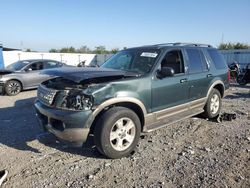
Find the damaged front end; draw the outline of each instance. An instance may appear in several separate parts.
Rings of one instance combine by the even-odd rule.
[[[79,146],[86,141],[90,128],[92,120],[93,120],[92,109],[94,105],[94,97],[89,93],[87,93],[90,84],[81,84],[62,78],[54,78],[54,79],[44,82],[39,86],[37,95],[37,99],[35,103],[36,113],[41,128],[52,133],[60,139],[69,142],[74,145]]]
[[[10,70],[0,69],[0,76],[13,73],[14,72]]]
[[[116,91],[121,87],[114,87],[116,81],[133,76],[131,75],[128,76],[120,73],[110,74],[113,72],[106,72],[96,71],[94,76],[91,74],[80,77],[80,73],[76,76],[71,76],[75,73],[73,71],[69,73],[65,73],[66,76],[58,75],[63,73],[58,72],[57,77],[42,83],[38,88],[37,95],[37,99],[35,103],[36,113],[39,123],[44,130],[52,133],[62,140],[80,144],[85,142],[88,136],[90,129],[95,117],[94,113],[103,102],[111,98],[115,97]]]
[[[108,91],[106,96],[93,97],[96,92],[103,88],[107,88],[107,87],[110,82],[130,77],[139,76],[135,73],[131,73],[110,69],[106,69],[86,68],[82,69],[70,68],[65,69],[55,70],[48,70],[43,73],[45,74],[52,75],[58,77],[42,83],[38,89],[38,99],[46,105],[62,109],[81,111],[84,110],[91,110],[94,106],[99,104],[109,96],[110,96],[110,92]]]
[[[62,101],[60,105],[60,108],[72,110],[90,110],[92,107],[94,102],[93,100],[93,96],[84,94],[85,93],[81,90],[76,90],[72,89],[74,90],[68,90],[63,93],[65,93]]]
[[[97,80],[89,80],[84,82],[78,83],[64,78],[58,77],[44,82],[39,86],[38,91],[38,100],[45,104],[45,105],[59,109],[63,109],[68,110],[77,111],[94,110],[98,104],[104,100],[110,97],[109,84],[107,81],[111,81],[111,78],[107,79],[101,78]],[[104,89],[108,91],[101,94],[107,93],[107,96],[96,96],[96,92],[97,93]],[[104,80],[107,83],[102,83]]]

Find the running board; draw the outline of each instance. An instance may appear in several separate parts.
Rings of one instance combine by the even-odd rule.
[[[187,111],[184,112],[177,115],[176,115],[163,119],[162,120],[148,126],[146,128],[143,132],[147,132],[145,133],[151,132],[158,129],[165,127],[168,125],[178,122],[183,120],[194,116],[202,113],[203,112],[204,112],[203,108],[202,110],[195,110],[195,112],[191,114]]]

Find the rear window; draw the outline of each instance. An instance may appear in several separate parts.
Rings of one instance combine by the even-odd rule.
[[[227,65],[225,59],[223,57],[217,50],[213,49],[208,49],[207,51],[213,62],[217,70],[218,69],[223,69],[227,68]]]

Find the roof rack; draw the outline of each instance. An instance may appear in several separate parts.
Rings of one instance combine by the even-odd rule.
[[[213,47],[211,45],[207,44],[193,43],[188,43],[177,42],[173,43],[167,43],[157,44],[153,46],[196,46],[203,47],[201,46],[206,47]]]

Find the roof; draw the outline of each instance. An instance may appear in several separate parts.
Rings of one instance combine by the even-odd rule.
[[[24,59],[19,61],[27,61],[31,62],[40,61],[53,61],[60,62],[60,61],[49,59]]]
[[[147,49],[148,48],[154,48],[158,49],[168,47],[201,47],[212,48],[212,45],[207,44],[193,43],[185,43],[178,42],[174,43],[164,43],[160,44],[148,45],[132,48],[128,48],[130,49],[134,49],[143,48]]]

